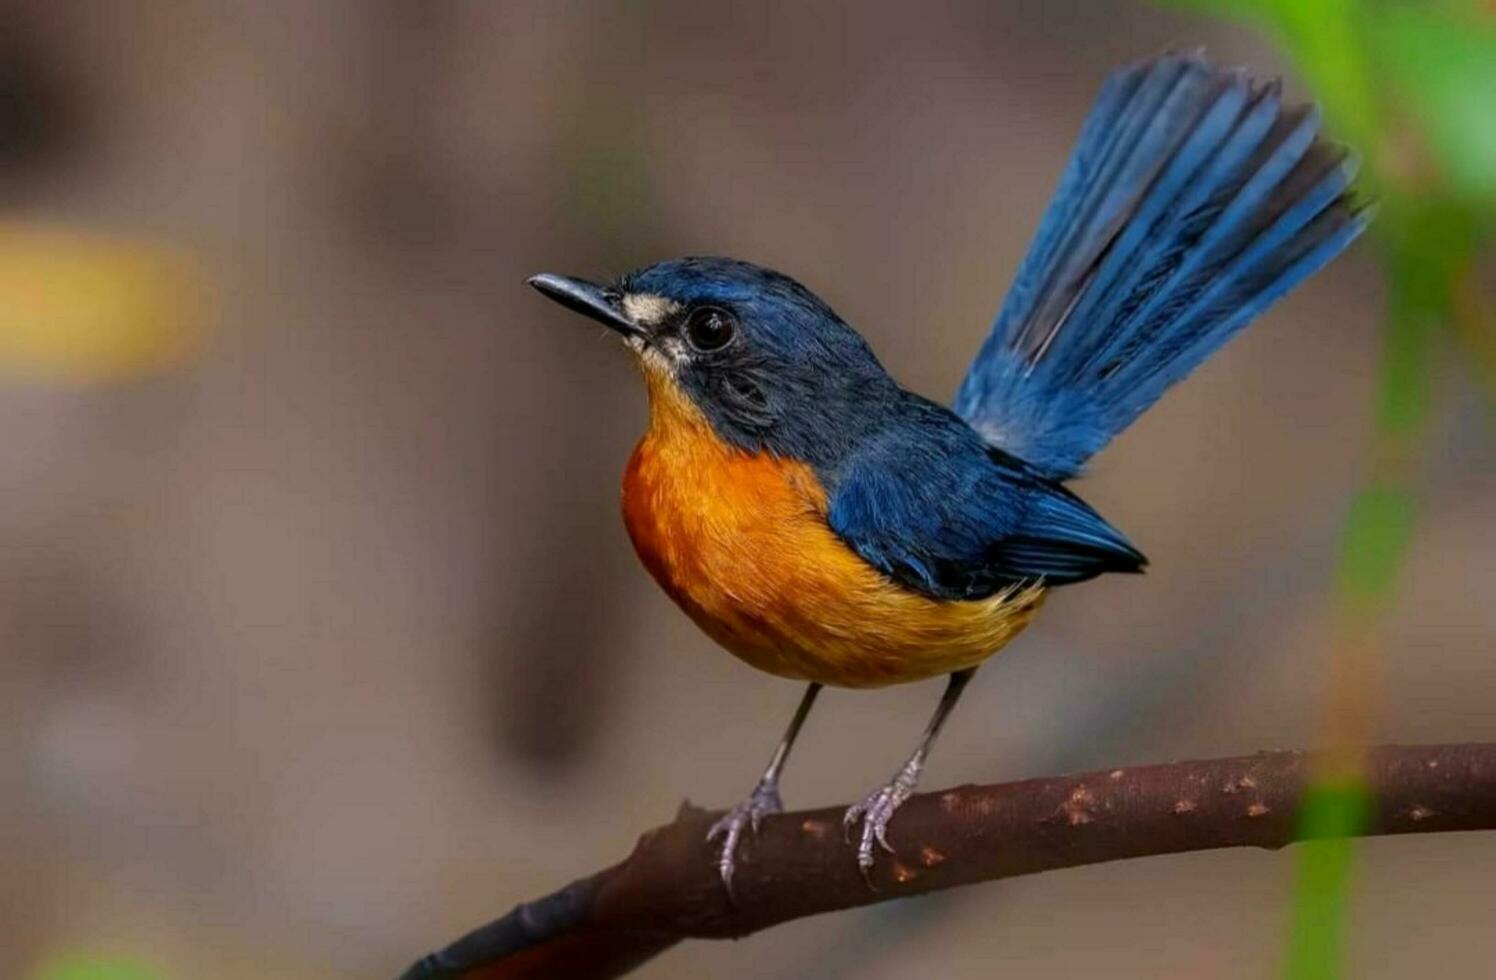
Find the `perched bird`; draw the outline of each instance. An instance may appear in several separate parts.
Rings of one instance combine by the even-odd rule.
[[[1049,590],[1111,572],[1138,572],[1147,560],[1127,539],[1063,484],[1078,475],[1085,461],[1263,310],[1343,250],[1371,217],[1349,194],[1355,166],[1345,150],[1319,139],[1314,108],[1282,105],[1279,86],[1214,68],[1197,55],[1169,54],[1122,69],[1106,81],[1015,282],[949,409],[898,386],[857,332],[803,285],[777,272],[722,257],[662,261],[607,286],[546,273],[528,280],[542,294],[617,331],[642,370],[650,407],[649,428],[626,467],[623,518],[642,563],[665,591],[713,640],[755,668],[809,683],[793,719],[752,794],[711,829],[722,841],[718,867],[729,892],[740,838],[781,806],[778,784],[787,756],[822,685],[867,689],[948,674],[948,685],[913,754],[888,782],[845,813],[865,876],[895,811],[913,791],[937,734],[975,669],[1031,622]]]

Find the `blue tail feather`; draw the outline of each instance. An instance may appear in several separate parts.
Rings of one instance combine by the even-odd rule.
[[[992,443],[1055,478],[1069,478],[1100,448],[1261,312],[1343,250],[1364,228],[1370,214],[1349,197],[1355,165],[1343,149],[1318,139],[1319,118],[1312,106],[1282,107],[1278,83],[1258,84],[1239,71],[1219,71],[1194,55],[1167,55],[1123,70],[1109,78],[1082,130],[1079,142],[994,326],[958,392],[954,408]]]

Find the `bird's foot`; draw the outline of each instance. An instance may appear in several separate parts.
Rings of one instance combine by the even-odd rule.
[[[734,897],[732,885],[737,847],[745,828],[751,828],[756,835],[763,817],[782,812],[783,806],[776,783],[762,780],[747,799],[735,806],[711,826],[706,838],[709,842],[721,837],[723,842],[718,859],[718,871],[730,898]]]
[[[875,843],[888,853],[893,854],[894,850],[886,838],[887,826],[898,807],[909,798],[917,784],[923,765],[923,759],[917,754],[906,763],[889,783],[869,794],[864,800],[849,807],[843,817],[844,838],[851,844],[851,830],[861,821],[862,827],[857,847],[857,863],[865,881],[873,888],[870,873],[875,863],[874,850]]]

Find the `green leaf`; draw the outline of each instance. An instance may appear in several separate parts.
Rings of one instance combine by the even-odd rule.
[[[1393,148],[1396,153],[1427,152],[1435,172],[1431,175],[1443,190],[1496,213],[1496,61],[1496,15],[1475,13],[1459,16],[1428,6],[1398,4],[1375,8],[1369,31],[1384,87],[1399,113],[1398,128],[1387,133],[1392,141],[1423,138],[1427,147]]]

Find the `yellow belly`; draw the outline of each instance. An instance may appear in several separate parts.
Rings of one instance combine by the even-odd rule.
[[[637,552],[655,579],[699,626],[725,648],[754,667],[781,676],[847,687],[872,687],[917,680],[976,665],[997,651],[1029,622],[1045,595],[1042,587],[1015,588],[978,601],[935,600],[902,587],[862,559],[826,525],[826,495],[812,469],[803,463],[744,453],[718,440],[705,419],[667,380],[646,373],[651,393],[652,425],[631,459],[623,483],[623,516]]]

